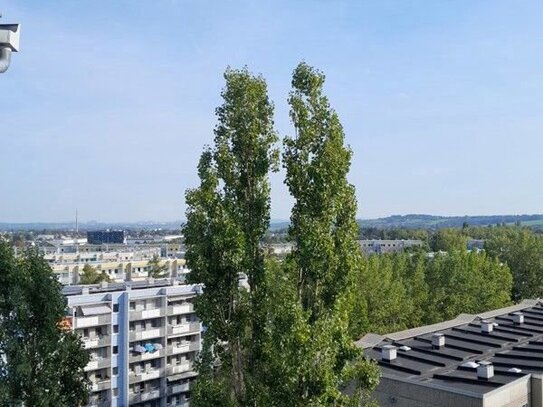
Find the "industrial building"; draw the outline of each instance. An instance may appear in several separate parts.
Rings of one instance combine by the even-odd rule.
[[[87,242],[90,244],[124,244],[126,240],[125,231],[114,231],[107,230],[103,231],[87,231]]]
[[[88,407],[160,407],[189,406],[191,386],[196,375],[194,363],[201,346],[201,324],[194,310],[192,300],[202,291],[199,285],[181,285],[174,279],[161,280],[87,286],[67,286],[62,289],[68,303],[67,325],[81,335],[85,348],[91,352],[91,360],[84,370],[91,384],[91,392]]]
[[[375,395],[380,407],[447,407],[451,406],[474,407],[543,407],[543,303],[539,300],[527,300],[517,305],[476,315],[462,314],[454,320],[386,335],[368,334],[357,342],[367,357],[376,361],[381,369],[382,376]]]

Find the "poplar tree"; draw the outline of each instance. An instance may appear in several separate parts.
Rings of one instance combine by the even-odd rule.
[[[214,145],[203,152],[198,167],[200,186],[186,193],[187,209],[187,223],[184,228],[187,264],[191,270],[188,281],[203,284],[205,288],[195,303],[196,310],[206,329],[199,370],[199,377],[191,404],[198,406],[229,406],[254,405],[258,386],[256,374],[261,358],[263,339],[263,321],[265,314],[266,283],[264,257],[260,242],[269,227],[270,209],[270,188],[268,178],[270,172],[277,169],[278,153],[274,146],[278,138],[273,127],[273,105],[268,98],[266,81],[260,76],[253,76],[247,69],[237,70],[228,69],[224,76],[226,84],[222,93],[223,103],[216,111],[218,123],[215,129]],[[247,276],[249,290],[240,289],[240,276]]]
[[[350,316],[353,306],[354,280],[361,261],[361,253],[357,241],[356,205],[355,188],[347,180],[352,153],[345,145],[343,129],[337,114],[330,106],[328,99],[323,92],[324,74],[301,62],[294,71],[289,102],[291,109],[290,114],[295,130],[295,136],[285,138],[284,165],[286,172],[286,183],[295,201],[288,233],[295,246],[293,251],[287,258],[286,267],[290,280],[295,281],[297,302],[305,314],[306,335],[299,335],[297,347],[306,353],[302,356],[306,361],[298,371],[296,394],[292,395],[293,405],[315,406],[364,405],[361,394],[366,393],[377,384],[378,373],[374,365],[364,360],[349,334]],[[359,386],[353,397],[348,397],[343,390],[354,377]]]
[[[88,395],[88,384],[83,371],[89,360],[89,354],[83,348],[79,337],[69,329],[63,328],[61,323],[65,315],[67,305],[65,297],[61,294],[61,285],[48,264],[36,250],[26,250],[16,259],[10,246],[0,241],[0,406],[50,406],[69,407],[85,405]]]

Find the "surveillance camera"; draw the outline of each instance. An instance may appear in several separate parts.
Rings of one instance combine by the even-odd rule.
[[[11,55],[12,52],[19,52],[20,24],[0,24],[0,74],[6,71],[10,65]]]

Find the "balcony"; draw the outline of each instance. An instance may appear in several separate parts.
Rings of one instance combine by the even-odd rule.
[[[167,374],[168,376],[182,373],[190,371],[194,368],[192,363],[184,363],[182,364],[170,366],[167,367]]]
[[[96,359],[92,360],[88,363],[84,369],[84,371],[99,370],[97,369],[107,368],[111,366],[111,358],[103,358],[101,359]]]
[[[130,373],[129,378],[129,382],[130,384],[139,382],[144,381],[156,379],[162,377],[164,374],[164,368],[159,368],[155,369],[150,369],[144,372],[142,372],[138,374],[134,373]]]
[[[198,351],[200,350],[200,345],[199,341],[194,341],[192,342],[186,342],[182,344],[176,345],[172,344],[167,347],[167,354],[169,355],[173,355],[185,353],[189,352]]]
[[[194,312],[194,305],[191,303],[188,303],[184,304],[172,305],[168,306],[168,315],[176,315],[192,313]]]
[[[83,317],[74,317],[74,329],[81,328],[85,328],[94,326],[107,325],[111,324],[111,314],[107,314],[103,315],[98,315]]]
[[[138,362],[155,359],[163,357],[165,354],[165,349],[163,349],[153,352],[147,352],[142,354],[136,355],[131,355],[129,358],[129,362],[132,363]]]
[[[165,310],[162,308],[154,308],[156,309],[152,309],[137,311],[130,311],[130,313],[129,317],[130,321],[147,319],[163,317],[165,316]]]
[[[91,349],[103,347],[110,346],[111,342],[111,338],[109,335],[105,335],[105,336],[93,338],[92,339],[88,338],[82,338],[83,345],[85,349]]]
[[[182,400],[178,401],[173,401],[167,404],[166,406],[169,407],[189,407],[190,405],[190,400]]]
[[[199,321],[195,323],[188,323],[180,325],[169,325],[168,328],[168,335],[176,335],[190,333],[199,333],[201,329]]]
[[[89,401],[86,407],[110,407],[111,405],[111,400],[89,400]]]
[[[144,391],[140,393],[136,394],[132,393],[130,394],[129,399],[130,404],[144,402],[154,399],[159,398],[165,395],[165,393],[164,389],[158,388],[147,391]]]
[[[165,333],[165,332],[164,328],[153,328],[151,329],[138,331],[134,331],[130,332],[129,336],[129,340],[132,341],[148,340],[149,339],[163,337]]]
[[[110,389],[111,387],[111,381],[108,377],[108,379],[102,380],[98,382],[92,383],[90,390],[92,392],[96,392]]]
[[[176,394],[184,392],[191,391],[190,390],[192,386],[190,382],[186,382],[186,383],[169,386],[168,386],[167,390],[167,394],[170,395]]]

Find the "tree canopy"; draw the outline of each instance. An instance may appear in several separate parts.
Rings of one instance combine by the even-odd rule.
[[[88,396],[88,386],[83,370],[89,360],[89,355],[82,347],[79,337],[70,330],[64,329],[61,323],[65,315],[67,305],[66,300],[61,293],[61,285],[48,264],[36,250],[25,250],[20,257],[15,258],[11,247],[0,241],[0,355],[0,406],[49,406],[70,407],[84,405]]]

